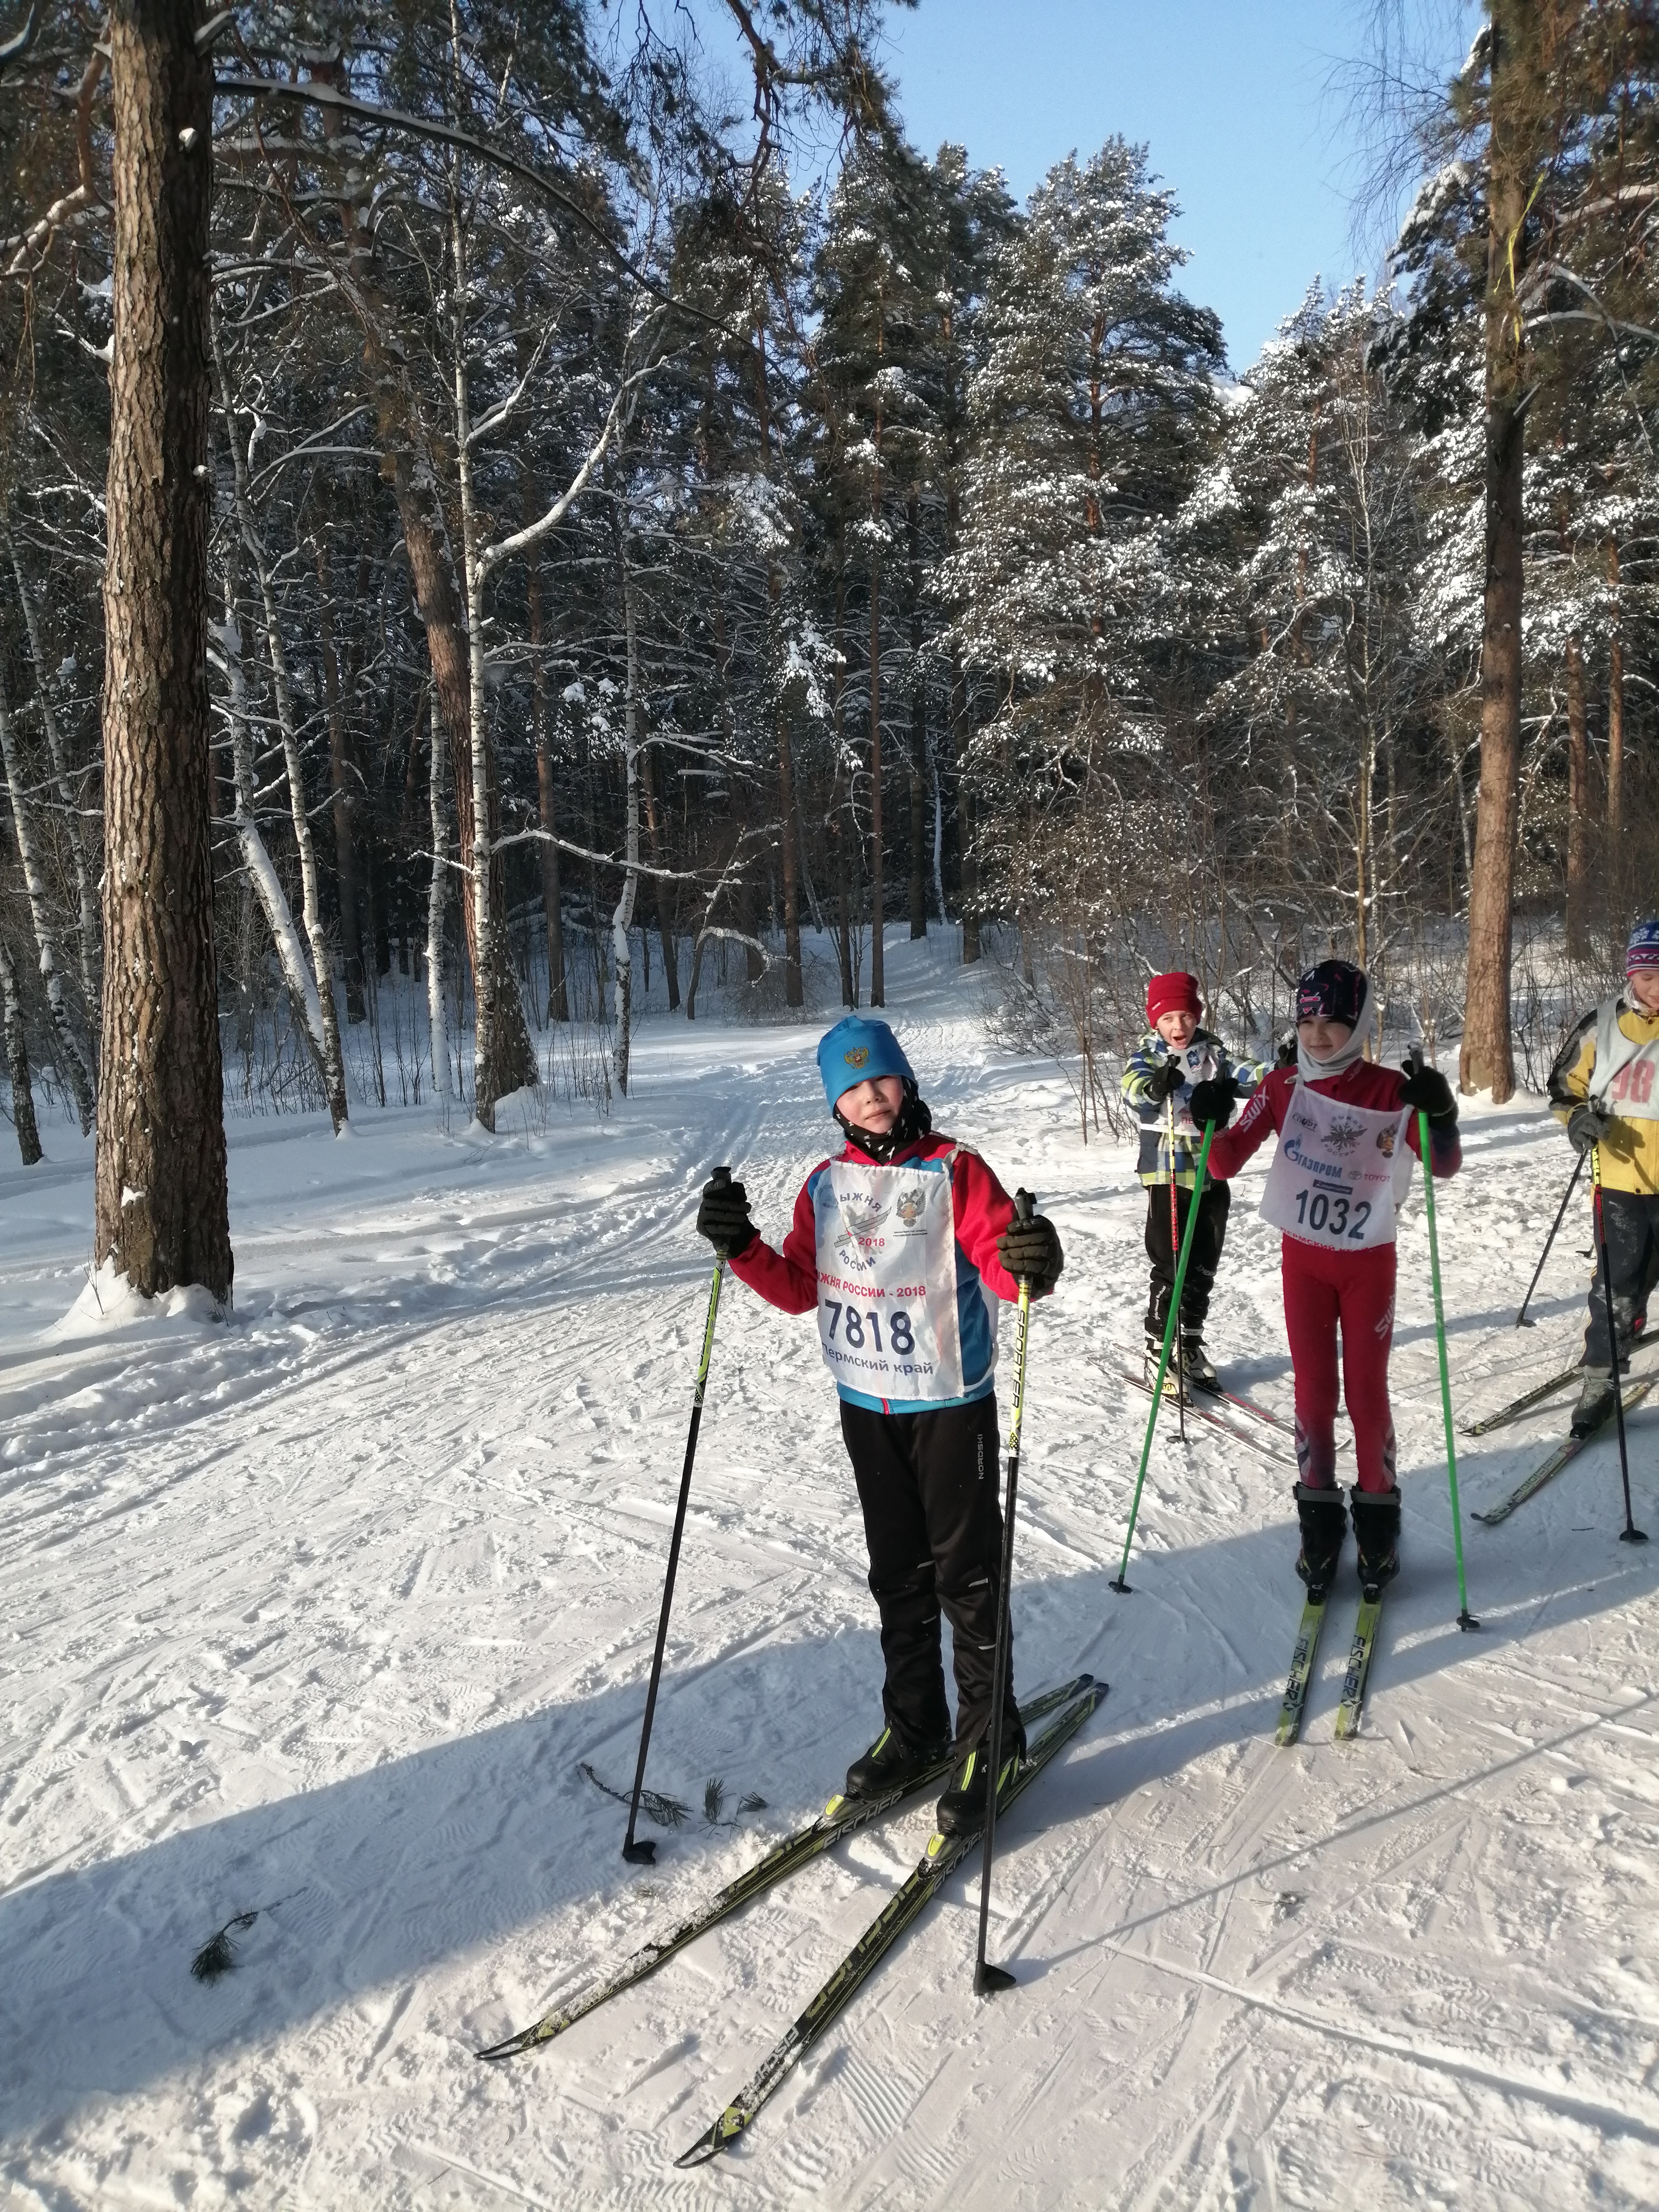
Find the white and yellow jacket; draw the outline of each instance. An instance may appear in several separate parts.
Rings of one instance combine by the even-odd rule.
[[[1552,1109],[1565,1126],[1575,1107],[1591,1097],[1614,1116],[1601,1149],[1601,1177],[1607,1188],[1646,1195],[1659,1195],[1659,1013],[1646,1012],[1620,993],[1585,1016],[1567,1040],[1551,1070],[1547,1090]]]

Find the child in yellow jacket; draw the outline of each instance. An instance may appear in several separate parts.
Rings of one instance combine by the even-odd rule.
[[[1644,1321],[1648,1297],[1659,1277],[1659,918],[1638,922],[1627,945],[1626,988],[1583,1017],[1551,1069],[1547,1090],[1551,1105],[1580,1154],[1594,1146],[1598,1153],[1600,1226],[1583,1364],[1588,1371],[1571,1423],[1575,1435],[1589,1435],[1613,1411],[1612,1358],[1601,1260],[1603,1237],[1612,1279],[1613,1315],[1620,1365],[1627,1364],[1631,1343]]]

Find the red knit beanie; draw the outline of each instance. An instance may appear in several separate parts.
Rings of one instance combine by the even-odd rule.
[[[1199,978],[1182,970],[1152,976],[1147,986],[1146,1000],[1147,1019],[1155,1026],[1161,1015],[1176,1011],[1186,1011],[1196,1019],[1200,1012]]]

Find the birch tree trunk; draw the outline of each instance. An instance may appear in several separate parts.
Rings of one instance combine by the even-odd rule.
[[[252,501],[246,458],[238,433],[217,318],[210,325],[212,354],[233,464],[233,477],[240,539],[252,562],[260,592],[267,657],[270,668],[301,874],[303,923],[309,945],[318,1017],[321,1073],[332,1127],[337,1134],[348,1122],[349,1110],[330,948],[319,910],[317,867],[290,679],[270,574]]]
[[[195,0],[113,0],[107,23],[114,131],[110,441],[106,481],[103,1019],[95,1177],[94,1263],[112,1262],[143,1295],[198,1283],[227,1304],[232,1288],[210,836],[211,782],[206,658],[212,63],[198,45]]]
[[[73,1097],[83,1136],[92,1129],[96,1106],[93,1082],[76,1039],[57,959],[49,903],[25,804],[25,787],[20,770],[9,709],[0,668],[0,746],[16,841],[58,1060]]]
[[[641,750],[640,697],[636,581],[627,547],[625,522],[618,519],[616,528],[623,586],[626,653],[625,748],[625,870],[623,889],[612,916],[612,953],[615,969],[616,1067],[619,1091],[625,1097],[629,1090],[631,1009],[631,952],[629,934],[637,891],[640,852],[639,764]]]
[[[4,1038],[12,1101],[12,1115],[23,1166],[33,1166],[43,1158],[33,1104],[24,1024],[15,966],[9,948],[0,939],[0,1004],[3,1010]]]
[[[15,540],[8,525],[0,523],[23,612],[41,718],[49,750],[58,801],[66,827],[76,893],[79,928],[79,972],[87,1019],[90,1023],[99,1002],[100,934],[99,915],[80,812],[73,794],[67,764],[67,756],[52,701],[37,610],[27,585]]]
[[[323,667],[325,702],[329,736],[331,786],[336,847],[337,880],[348,1024],[365,1019],[365,952],[355,835],[356,805],[342,705],[338,658],[335,646],[331,613],[332,598],[325,542],[320,534],[314,542],[314,556],[319,586],[319,644]],[[372,929],[368,954],[374,957]]]
[[[548,977],[547,1018],[550,1022],[566,1022],[569,1017],[562,924],[561,875],[551,757],[551,720],[543,657],[544,631],[541,565],[538,554],[531,559],[527,586],[532,688],[532,693],[539,823],[544,839],[540,848]]]
[[[226,557],[225,620],[218,635],[225,672],[232,737],[234,822],[246,872],[266,919],[291,1001],[307,1037],[320,1074],[324,1072],[324,1030],[319,994],[283,887],[255,819],[256,781],[240,624],[237,568],[233,550]]]
[[[435,684],[430,693],[430,758],[429,797],[432,861],[428,903],[427,944],[428,1025],[435,1097],[445,1101],[452,1096],[444,984],[447,883],[449,863],[449,830],[446,797],[446,721]]]

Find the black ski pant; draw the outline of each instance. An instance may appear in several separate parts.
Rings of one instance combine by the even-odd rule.
[[[1225,1182],[1207,1182],[1199,1202],[1199,1217],[1182,1289],[1180,1333],[1189,1340],[1201,1336],[1221,1256],[1231,1201],[1231,1186]],[[1145,1243],[1152,1269],[1145,1328],[1149,1337],[1163,1338],[1173,1291],[1180,1245],[1172,1243],[1169,1184],[1148,1186],[1148,1211]],[[1184,1237],[1193,1197],[1191,1190],[1176,1187],[1177,1233]]]
[[[988,1395],[976,1401],[908,1413],[884,1413],[842,1401],[842,1426],[859,1491],[871,1564],[869,1585],[878,1607],[885,1675],[883,1705],[887,1722],[907,1743],[919,1747],[951,1735],[941,1657],[940,1611],[951,1624],[957,1707],[955,1743],[963,1753],[987,1735],[990,1719],[1002,1540],[995,1397]],[[1018,1741],[1011,1653],[1006,1711]]]
[[[1621,1364],[1627,1363],[1635,1319],[1645,1314],[1650,1296],[1659,1279],[1659,1197],[1602,1188],[1596,1193],[1612,1279],[1614,1315]],[[1611,1370],[1600,1237],[1589,1298],[1583,1365]]]

